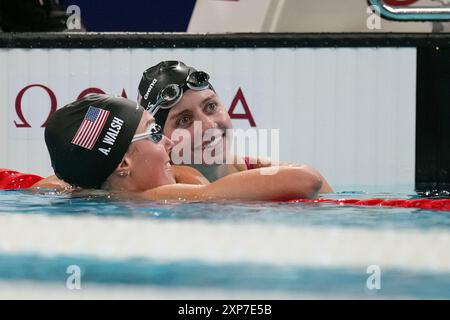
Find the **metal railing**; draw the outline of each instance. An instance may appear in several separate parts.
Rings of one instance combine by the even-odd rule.
[[[450,21],[450,6],[436,7],[427,7],[411,6],[407,7],[403,6],[393,6],[385,4],[383,0],[368,0],[368,3],[373,6],[376,6],[381,16],[386,19],[400,21]]]

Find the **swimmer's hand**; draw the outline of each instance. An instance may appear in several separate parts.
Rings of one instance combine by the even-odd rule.
[[[319,193],[332,193],[334,192],[330,185],[320,172],[314,168],[308,165],[300,164],[295,164],[279,161],[274,161],[269,158],[261,157],[248,157],[249,163],[255,168],[265,168],[275,166],[293,166],[302,167],[306,169],[319,176],[323,183]],[[243,171],[247,170],[247,166],[244,164],[236,165],[236,167],[239,171]],[[244,163],[244,161],[241,157],[240,163]]]
[[[208,185],[198,185],[176,184],[162,186],[146,191],[142,195],[146,198],[152,200],[199,200],[203,201],[218,200],[249,201],[281,201],[299,198],[315,198],[322,186],[322,179],[317,175],[306,168],[298,167],[281,166],[275,168],[276,170],[259,169],[243,171],[226,176]]]
[[[64,192],[70,192],[76,189],[71,185],[53,175],[46,178],[38,182],[32,186],[31,185],[31,189],[53,189],[57,191]]]

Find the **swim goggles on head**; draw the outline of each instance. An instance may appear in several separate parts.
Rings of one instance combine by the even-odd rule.
[[[162,139],[163,137],[161,126],[153,122],[150,126],[148,131],[144,133],[134,135],[131,142],[134,142],[146,139],[148,139],[155,143],[159,143]]]
[[[188,75],[184,83],[180,84],[169,84],[158,93],[157,100],[154,104],[150,104],[147,109],[154,116],[159,109],[169,109],[181,100],[183,93],[183,88],[185,84],[189,89],[198,91],[206,89],[211,87],[209,80],[209,76],[206,72],[200,71],[194,71]]]

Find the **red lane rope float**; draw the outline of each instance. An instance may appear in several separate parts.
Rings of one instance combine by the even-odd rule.
[[[420,209],[431,210],[450,211],[450,199],[360,199],[362,200],[354,199],[327,199],[321,198],[319,199],[297,199],[289,200],[286,202],[297,203],[330,203],[338,205],[365,206],[397,207],[402,208],[416,208]]]
[[[401,207],[402,208],[414,208],[430,210],[450,211],[450,199],[332,199],[320,198],[318,199],[297,199],[289,200],[286,202],[297,203],[330,203],[340,205],[363,206]],[[0,168],[0,190],[28,188],[44,178],[33,174],[25,174],[13,170]]]
[[[29,188],[33,185],[39,181],[44,178],[33,174],[26,174],[16,171],[8,169],[0,169],[0,190],[17,189]]]

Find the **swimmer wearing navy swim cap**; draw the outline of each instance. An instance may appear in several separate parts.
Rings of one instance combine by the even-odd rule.
[[[177,129],[183,129],[189,132],[191,138],[186,142],[182,141],[183,148],[190,148],[192,156],[189,163],[182,163],[192,167],[199,171],[211,182],[234,173],[254,169],[289,164],[284,162],[274,162],[270,159],[264,158],[241,157],[230,153],[228,139],[226,133],[228,129],[232,129],[232,123],[228,113],[210,82],[210,77],[206,72],[198,70],[180,61],[162,61],[144,71],[138,87],[138,102],[155,117],[156,122],[161,126],[165,135],[171,138]],[[220,164],[195,163],[193,156],[198,147],[205,149],[217,144],[218,140],[223,142],[221,152],[224,162]],[[215,137],[214,142],[205,142],[200,146],[194,144],[194,122],[201,123],[202,136],[210,129],[214,130]],[[301,166],[315,172],[324,181],[321,193],[332,192],[332,189],[325,179],[318,171],[307,165]],[[225,159],[234,159],[234,164],[227,164]]]
[[[146,165],[146,161],[135,168],[134,172],[147,169],[154,174],[154,180],[147,182],[137,174],[133,176],[124,188],[129,190],[140,189],[149,189],[157,185],[161,185],[175,182],[171,173],[167,173],[167,164],[169,160],[165,148],[169,148],[173,143],[163,137],[153,119],[148,119],[148,123],[143,124],[144,109],[132,101],[124,98],[98,94],[91,94],[80,100],[72,103],[56,111],[50,118],[45,131],[45,139],[56,176],[66,182],[84,188],[102,188],[113,172],[122,175],[128,174],[133,163],[127,153],[133,144],[132,152],[143,149],[142,144],[137,141],[149,138],[144,134],[143,138],[135,137],[135,131],[145,125],[154,132],[148,136],[156,141],[154,149],[161,149],[158,157],[153,157],[152,165]]]
[[[153,117],[134,102],[128,99],[96,94],[92,94],[81,100],[72,103],[58,110],[50,117],[45,132],[45,140],[56,176],[67,182],[83,188],[102,188],[114,192],[123,191],[135,193],[137,196],[153,200],[252,200],[263,201],[284,200],[296,198],[314,198],[322,185],[321,178],[307,169],[298,167],[281,167],[272,175],[265,175],[258,169],[229,175],[210,184],[199,185],[176,183],[169,160],[169,153],[174,143],[162,134]]]

